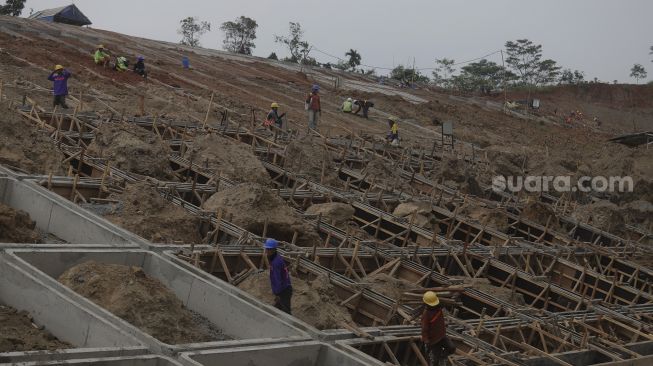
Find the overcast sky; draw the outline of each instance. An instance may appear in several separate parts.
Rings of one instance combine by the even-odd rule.
[[[501,49],[507,40],[527,38],[543,46],[544,57],[554,59],[563,67],[585,71],[588,80],[596,77],[604,81],[635,82],[629,76],[632,65],[640,62],[649,72],[649,80],[653,79],[653,55],[648,54],[653,41],[653,0],[544,0],[538,1],[516,0],[356,0],[350,1],[272,0],[168,0],[146,1],[120,0],[76,0],[75,4],[95,23],[91,27],[154,39],[178,42],[179,20],[187,16],[195,16],[212,23],[213,30],[201,38],[202,46],[210,48],[222,48],[222,34],[218,25],[242,15],[255,19],[259,25],[254,55],[267,57],[273,50],[281,57],[288,55],[281,45],[274,43],[274,34],[283,35],[288,32],[288,21],[300,22],[305,31],[305,39],[321,51],[342,57],[351,47],[361,52],[363,64],[381,67],[392,67],[399,64],[412,64],[415,57],[417,68],[434,67],[434,59],[445,57],[461,61],[472,59]],[[32,7],[35,11],[69,4],[71,0],[28,0],[23,15],[28,15]],[[315,51],[312,55],[321,62],[338,61]],[[488,58],[500,64],[500,54]]]

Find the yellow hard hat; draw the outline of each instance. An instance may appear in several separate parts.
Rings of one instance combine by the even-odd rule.
[[[437,306],[439,303],[439,299],[436,293],[432,291],[428,291],[424,293],[423,298],[424,303],[430,306]]]
[[[279,108],[279,107],[278,103],[274,102],[271,104],[271,108]]]
[[[56,71],[64,69],[65,68],[61,65],[55,65],[54,70]]]
[[[98,49],[102,49],[105,47],[101,44],[97,46]]]
[[[390,116],[389,118],[388,116],[388,120],[393,122],[397,122],[398,120],[398,118],[394,116]]]

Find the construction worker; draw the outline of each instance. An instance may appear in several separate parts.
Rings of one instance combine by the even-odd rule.
[[[116,56],[115,66],[114,68],[116,71],[123,72],[128,70],[128,61],[126,57],[122,56],[118,56],[117,58]]]
[[[370,101],[366,100],[357,100],[353,103],[358,107],[354,114],[358,115],[358,114],[362,109],[363,113],[363,117],[368,119],[368,112],[371,107],[374,107],[374,103]]]
[[[94,54],[94,61],[96,65],[101,65],[105,67],[106,67],[110,59],[110,55],[105,49],[103,45],[98,45]]]
[[[313,129],[317,129],[318,120],[321,115],[321,106],[319,92],[319,85],[316,84],[312,86],[311,93],[307,97],[305,101],[306,105],[306,109],[308,112],[308,120],[309,128]]]
[[[277,252],[278,243],[276,239],[267,238],[264,244],[265,251],[270,267],[270,279],[272,291],[275,296],[275,302],[274,306],[283,311],[291,315],[291,305],[292,289],[288,267],[284,260]]]
[[[426,348],[427,357],[431,366],[438,365],[441,359],[455,352],[455,345],[450,341],[446,335],[446,331],[445,316],[439,299],[436,293],[432,291],[426,291],[423,296],[423,301],[425,305],[421,321],[421,339]]]
[[[346,113],[350,113],[352,112],[353,104],[352,98],[347,98],[347,100],[343,103],[342,108],[342,112]]]
[[[399,142],[398,127],[397,119],[394,117],[390,117],[388,120],[390,131],[387,136],[386,138],[389,143],[394,146],[398,146]]]
[[[280,115],[278,113],[279,106],[278,103],[274,102],[271,105],[271,109],[267,116],[266,120],[264,123],[265,126],[270,126],[274,124],[275,125],[279,128],[283,128],[283,118],[286,114],[284,113]]]
[[[133,71],[138,74],[142,76],[143,78],[147,78],[147,73],[144,62],[144,57],[142,56],[138,56],[137,61],[134,65]]]
[[[66,109],[70,108],[66,104],[65,100],[68,93],[67,79],[72,75],[69,71],[65,70],[62,65],[56,65],[53,72],[49,75],[48,80],[53,81],[53,93],[54,97],[53,106],[59,105],[63,108]]]

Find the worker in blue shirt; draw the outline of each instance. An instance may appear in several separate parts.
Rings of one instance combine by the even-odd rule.
[[[272,291],[275,296],[275,302],[274,306],[283,311],[291,315],[291,305],[292,289],[289,270],[287,265],[282,257],[277,253],[278,241],[270,238],[265,241],[264,248],[270,267],[270,279]]]
[[[49,75],[48,80],[53,81],[53,93],[54,97],[53,106],[59,105],[63,108],[66,109],[70,108],[66,104],[65,99],[68,94],[68,88],[67,81],[71,74],[69,71],[65,70],[62,65],[56,65],[53,72]]]

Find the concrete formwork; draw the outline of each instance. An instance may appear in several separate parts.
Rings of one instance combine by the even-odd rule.
[[[244,347],[216,350],[211,350],[187,353],[181,355],[181,360],[186,361],[189,365],[198,366],[227,365],[232,366],[261,366],[265,365],[286,366],[345,366],[382,365],[378,361],[355,351],[347,352],[334,346],[323,343],[311,341],[293,344],[277,344],[260,347]]]
[[[123,229],[63,198],[32,182],[19,180],[9,175],[0,176],[0,202],[14,208],[27,212],[38,228],[44,232],[52,234],[70,243],[81,243],[128,246],[147,245],[148,241]]]
[[[253,344],[263,344],[281,340],[290,341],[305,340],[309,338],[309,334],[283,320],[270,315],[260,304],[247,298],[234,296],[228,285],[215,282],[211,283],[196,275],[152,252],[127,248],[118,250],[78,250],[72,247],[64,249],[13,249],[7,250],[12,259],[26,268],[35,272],[57,290],[64,292],[84,307],[104,319],[116,324],[147,344],[153,351],[171,354],[185,350]],[[98,262],[142,267],[147,275],[160,281],[182,301],[185,307],[200,314],[223,331],[225,335],[232,337],[237,340],[179,345],[165,344],[119,318],[59,283],[55,280],[66,270],[71,267],[90,260]]]

